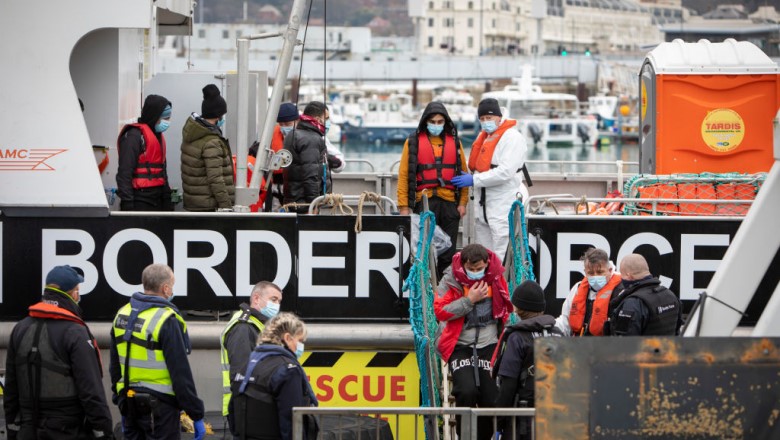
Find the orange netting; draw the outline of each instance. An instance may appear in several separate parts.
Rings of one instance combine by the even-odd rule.
[[[656,176],[638,175],[625,184],[625,196],[631,198],[657,199],[703,200],[715,202],[719,200],[754,200],[757,193],[766,177],[765,172],[754,175],[732,174],[712,174]],[[751,204],[747,203],[728,204],[722,203],[657,202],[655,215],[698,215],[745,216]],[[653,203],[627,203],[624,209],[624,215],[653,215]]]

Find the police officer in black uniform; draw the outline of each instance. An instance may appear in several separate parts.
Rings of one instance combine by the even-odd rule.
[[[512,294],[511,301],[514,307],[514,311],[521,319],[518,323],[508,326],[504,331],[497,345],[493,361],[493,377],[497,379],[499,392],[495,407],[534,407],[534,339],[538,337],[553,336],[561,337],[562,333],[555,325],[555,318],[544,313],[546,303],[543,289],[536,282],[528,280],[517,286]],[[514,428],[502,420],[499,427],[503,429],[503,439],[532,439],[529,418],[519,417]]]
[[[682,324],[682,311],[680,301],[674,293],[662,285],[659,279],[652,276],[645,258],[638,254],[630,254],[621,261],[620,266],[623,289],[611,302],[610,307],[611,312],[606,334],[622,336],[657,335],[678,335]]]
[[[102,382],[102,367],[97,343],[83,319],[79,305],[79,284],[85,280],[75,269],[66,265],[54,267],[47,275],[42,301],[29,308],[29,315],[13,328],[7,354],[4,406],[9,439],[106,439],[113,438],[111,414],[108,407]]]

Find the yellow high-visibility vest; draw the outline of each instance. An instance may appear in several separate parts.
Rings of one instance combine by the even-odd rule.
[[[128,363],[129,369],[129,375],[128,382],[131,388],[138,387],[143,387],[169,395],[175,395],[172,385],[172,381],[166,364],[159,337],[160,330],[165,321],[173,314],[181,324],[183,333],[187,331],[186,323],[180,315],[169,307],[152,307],[138,314],[131,337]],[[123,338],[132,308],[130,302],[118,311],[113,324],[113,332],[122,376],[115,386],[118,395],[125,386],[125,366],[127,350],[127,343]]]

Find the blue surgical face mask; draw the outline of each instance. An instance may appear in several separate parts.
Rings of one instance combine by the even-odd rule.
[[[489,134],[491,134],[496,131],[497,127],[496,122],[491,120],[487,121],[481,122],[480,123],[482,130],[483,130]]]
[[[287,136],[294,128],[294,126],[280,126],[280,131],[282,132],[283,136]]]
[[[170,121],[163,119],[161,119],[155,126],[154,128],[157,133],[162,133],[166,131],[168,129],[170,125]]]
[[[225,119],[224,117],[222,118],[216,122],[216,126],[221,128],[222,127],[223,127],[225,123]]]
[[[607,277],[602,275],[597,276],[587,276],[588,284],[594,289],[592,290],[598,291],[602,289],[606,285],[607,281]]]
[[[295,355],[297,359],[300,359],[302,356],[304,352],[304,343],[298,341],[297,343],[296,341],[296,348]]]
[[[484,268],[481,270],[476,272],[467,270],[465,271],[468,278],[472,280],[479,280],[483,278],[485,273],[485,269]]]
[[[280,305],[277,303],[272,302],[268,302],[267,305],[260,310],[261,314],[269,318],[273,318],[274,317],[279,313],[280,309]]]
[[[331,126],[331,123],[329,119],[325,121],[324,128],[325,128],[325,132],[326,134],[329,130]]]
[[[435,136],[439,136],[443,131],[444,125],[440,125],[428,123],[427,126],[427,130],[431,135]]]

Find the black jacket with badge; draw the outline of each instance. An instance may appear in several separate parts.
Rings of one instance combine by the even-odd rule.
[[[675,294],[661,284],[659,279],[652,277],[648,277],[630,284],[618,294],[617,298],[613,299],[610,304],[610,316],[608,324],[605,329],[605,334],[624,336],[655,335],[678,335],[682,322],[682,310],[680,301]]]
[[[555,325],[555,318],[549,315],[540,315],[509,326],[505,329],[496,348],[493,361],[493,377],[500,378],[499,389],[499,394],[495,407],[515,407],[521,402],[525,402],[524,406],[532,407],[534,403],[534,339],[538,337],[553,336],[561,336],[560,332]]]
[[[46,354],[46,341],[39,341],[42,360],[49,365],[64,364],[68,366],[60,371],[42,366],[41,371],[40,393],[38,399],[39,411],[38,430],[32,427],[33,405],[23,396],[30,395],[27,368],[31,366],[28,356],[19,351],[23,340],[30,330],[40,328],[36,324],[41,318],[26,317],[15,326],[10,337],[6,360],[6,372],[4,396],[5,417],[7,425],[21,425],[20,438],[30,438],[31,430],[39,438],[76,439],[85,435],[100,438],[110,438],[112,434],[112,420],[105,396],[102,380],[102,369],[94,344],[94,339],[86,326],[70,320],[54,319],[45,319],[45,333],[54,358]],[[69,296],[46,288],[42,298],[43,302],[63,309],[78,317],[82,317],[80,308]],[[75,385],[75,397],[61,397],[70,392],[62,388],[67,384]]]
[[[283,148],[291,152],[293,159],[292,163],[284,170],[284,203],[309,203],[319,196],[324,195],[323,190],[324,180],[328,182],[328,187],[326,192],[330,192],[330,171],[328,167],[327,152],[324,135],[317,127],[301,119],[294,131],[285,137]]]
[[[295,356],[287,348],[265,342],[254,349],[247,367],[247,377],[240,376],[233,381],[233,411],[239,436],[248,440],[292,440],[292,407],[318,406],[317,400],[302,368]],[[317,436],[316,422],[310,417],[304,417],[304,440],[315,440]]]
[[[256,326],[246,321],[238,321],[225,336],[225,349],[229,353],[230,365],[230,377],[235,377],[236,373],[243,373],[249,360],[250,355],[257,344],[259,332]],[[245,303],[240,305],[240,309],[249,313],[264,324],[269,319],[258,311],[250,307]]]

